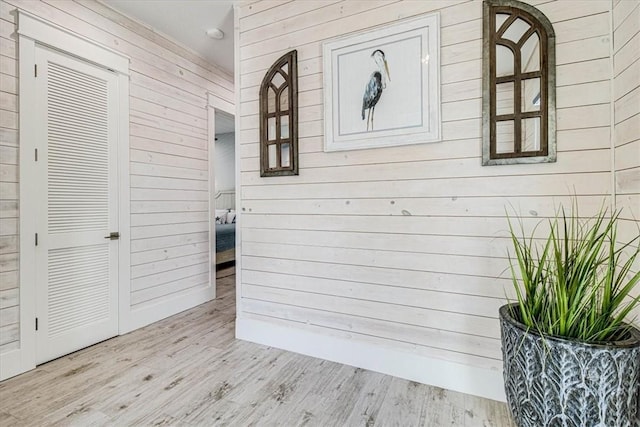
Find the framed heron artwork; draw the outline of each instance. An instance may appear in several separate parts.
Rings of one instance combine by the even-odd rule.
[[[422,143],[439,141],[441,137],[440,123],[439,34],[439,14],[431,14],[408,20],[397,21],[391,24],[325,41],[323,47],[325,151],[349,150]]]

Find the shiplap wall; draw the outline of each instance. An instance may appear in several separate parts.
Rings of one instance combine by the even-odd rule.
[[[231,190],[235,190],[236,186],[235,179],[235,133],[216,134],[215,163],[215,175],[216,191]]]
[[[284,342],[285,331],[302,331],[404,352],[491,370],[500,382],[501,360],[497,311],[511,292],[508,270],[505,209],[515,209],[528,229],[553,213],[560,203],[569,204],[571,195],[577,195],[582,215],[590,215],[612,199],[611,145],[611,0],[558,1],[544,0],[532,1],[554,24],[557,43],[558,163],[481,167],[482,1],[315,1],[259,2],[241,6],[239,21],[240,113],[239,132],[241,167],[241,252],[239,322],[254,321],[264,325],[262,341]],[[341,35],[429,12],[440,12],[443,142],[381,149],[323,153],[322,41]],[[280,55],[293,48],[298,49],[299,87],[300,176],[267,178],[259,177],[258,88],[265,71]],[[637,100],[638,89],[625,99]]]
[[[14,17],[8,13],[12,7],[0,1],[0,354],[19,348],[19,335],[18,242],[18,138],[17,134],[18,124],[18,83],[17,79],[18,71],[16,59],[17,49],[14,33]]]
[[[617,206],[622,209],[621,234],[620,239],[626,242],[638,235],[640,215],[640,1],[614,0],[613,15],[613,74],[614,128],[615,189]],[[640,325],[640,308],[635,312]]]
[[[17,7],[131,57],[130,102],[131,242],[131,312],[166,302],[208,285],[209,278],[208,241],[208,156],[206,94],[210,92],[229,103],[234,103],[233,77],[207,62],[192,52],[98,2],[1,0],[0,5],[0,139],[0,346],[0,354],[18,347],[18,214],[18,108],[18,92],[16,52],[15,17],[11,12]]]

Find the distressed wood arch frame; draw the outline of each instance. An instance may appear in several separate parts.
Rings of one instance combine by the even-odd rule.
[[[516,0],[485,0],[483,6],[483,132],[482,165],[492,165],[555,162],[557,158],[556,141],[555,63],[555,35],[552,25],[543,13],[532,6]],[[539,67],[538,71],[522,72],[521,61],[521,48],[534,33],[539,37]],[[539,110],[523,112],[522,107],[521,90],[523,81],[540,78]],[[522,120],[540,117],[540,143],[537,150],[524,150],[522,144]],[[513,121],[514,150],[509,152],[497,152],[497,123]],[[497,114],[497,84],[513,82],[513,112],[508,114]],[[496,46],[504,46],[513,53],[513,74],[497,77]],[[531,26],[516,42],[503,38],[504,33],[517,19],[521,19]],[[499,14],[510,15],[496,30],[496,17]]]
[[[260,105],[260,155],[261,177],[294,175],[298,175],[298,116],[297,111],[298,107],[297,68],[297,50],[292,50],[281,57],[270,67],[265,76],[260,87],[259,99]],[[287,110],[281,109],[281,98],[285,90],[288,98]],[[275,94],[274,104],[274,111],[270,111],[269,104],[269,89]],[[274,139],[269,137],[270,133],[269,124],[270,119],[276,119],[271,123],[275,123]],[[286,135],[282,134],[284,116],[288,118],[288,131]],[[270,147],[275,147],[275,164],[270,164]],[[283,162],[283,148],[288,144],[288,163]],[[285,81],[277,86],[274,81],[278,76]]]

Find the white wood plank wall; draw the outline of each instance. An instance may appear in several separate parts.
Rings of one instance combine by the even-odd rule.
[[[613,0],[613,68],[614,136],[613,144],[615,151],[614,155],[615,185],[616,202],[618,207],[623,209],[620,240],[628,241],[639,234],[640,206],[640,1]],[[640,326],[640,309],[635,314]],[[640,268],[640,263],[635,269]]]
[[[276,329],[283,326],[499,371],[501,363],[497,309],[512,292],[507,270],[507,222],[504,212],[514,206],[528,229],[577,194],[582,214],[593,214],[612,194],[611,145],[611,0],[559,1],[532,1],[553,23],[557,38],[558,163],[547,164],[481,167],[482,1],[393,1],[324,1],[258,2],[240,8],[240,121],[238,154],[241,158],[242,265],[239,317],[267,322]],[[440,12],[443,141],[438,143],[331,153],[323,153],[322,41],[341,35],[429,12]],[[300,173],[299,177],[259,178],[258,87],[267,69],[281,55],[293,48],[298,50],[299,71]],[[637,99],[638,88],[619,100]],[[637,57],[638,49],[630,47],[625,55]],[[621,169],[632,168],[637,172],[638,162]]]
[[[17,202],[18,194],[17,81],[16,40],[13,9],[20,8],[125,54],[131,58],[130,99],[131,246],[131,303],[134,310],[174,298],[208,284],[208,163],[206,93],[210,92],[234,104],[233,76],[210,64],[194,53],[98,2],[57,0],[35,1],[1,0],[0,5],[0,92],[0,330],[0,353],[18,347],[18,209]]]
[[[0,2],[0,354],[19,348],[19,337],[18,242],[18,137],[18,112],[17,45],[14,33],[14,16],[9,13],[12,8],[4,2]]]

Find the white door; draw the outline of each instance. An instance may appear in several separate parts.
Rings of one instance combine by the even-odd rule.
[[[117,335],[118,331],[118,263],[118,240],[109,238],[110,233],[118,231],[117,157],[117,77],[111,71],[43,47],[36,47],[36,83],[39,112],[33,123],[39,131],[37,146],[37,191],[40,208],[35,213],[38,233],[36,251],[36,363],[42,363]]]

